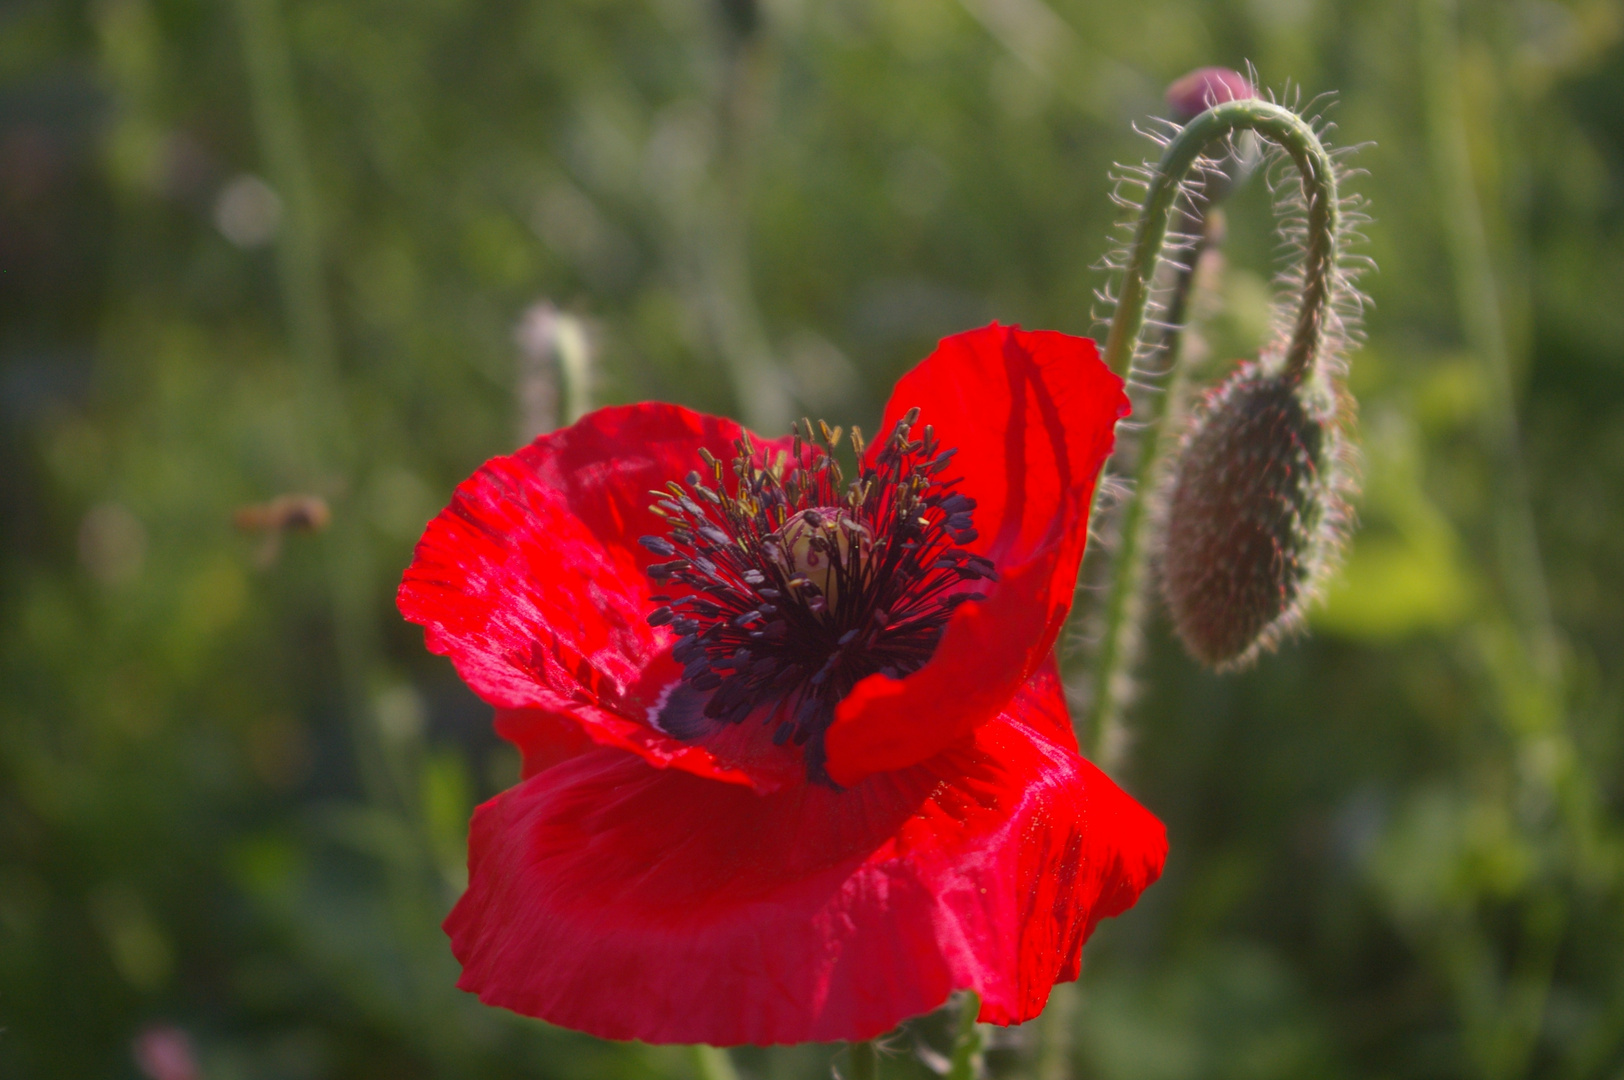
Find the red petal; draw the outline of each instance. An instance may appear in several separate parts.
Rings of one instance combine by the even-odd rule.
[[[598,745],[586,732],[580,722],[567,713],[535,709],[511,709],[497,708],[494,723],[496,733],[517,747],[521,754],[521,779],[526,779],[556,764],[585,752]]]
[[[981,537],[969,547],[998,561],[1024,561],[1056,541],[1080,542],[1067,515],[1069,504],[1092,490],[1094,478],[1113,444],[1115,422],[1129,411],[1121,380],[1105,367],[1092,340],[1051,331],[1029,331],[995,324],[942,339],[936,351],[900,379],[887,405],[879,432],[883,438],[911,407],[921,409],[919,424],[933,425],[941,445],[959,450],[945,476],[963,476],[959,490],[976,499],[975,523]]]
[[[678,741],[646,724],[647,709],[676,672],[655,678],[673,635],[647,626],[650,588],[643,571],[656,558],[636,542],[641,535],[665,533],[665,522],[649,511],[650,492],[698,467],[701,446],[726,461],[743,429],[733,422],[663,403],[597,410],[569,428],[542,437],[512,456],[492,459],[457,489],[450,506],[428,525],[397,595],[398,608],[408,620],[422,624],[429,650],[449,656],[466,683],[503,713],[502,732],[525,750],[527,771],[534,771],[573,751],[563,725],[575,726],[595,743],[633,751],[649,762],[739,784],[773,787],[782,782],[782,770],[722,758],[706,747]],[[757,439],[767,449],[779,443]]]
[[[875,675],[859,684],[841,704],[826,738],[829,775],[842,785],[926,759],[989,719],[1049,654],[1070,607],[1087,533],[1087,515],[1096,476],[1113,445],[1115,422],[1128,412],[1121,381],[1102,364],[1093,341],[1048,331],[1031,332],[995,325],[944,339],[934,353],[900,380],[886,409],[875,448],[910,408],[920,408],[920,424],[931,424],[942,445],[959,450],[945,476],[963,476],[958,490],[976,500],[975,524],[980,536],[968,547],[993,559],[1001,577],[983,602],[963,605],[955,614],[931,662],[901,681]]]
[[[480,807],[471,828],[469,889],[445,923],[464,971],[460,985],[486,1002],[601,1036],[659,1042],[772,1043],[871,1038],[966,987],[983,994],[983,1019],[1008,1024],[1036,1016],[1056,979],[1075,977],[1078,949],[1098,919],[1124,910],[1159,873],[1166,845],[1160,823],[1071,749],[1064,703],[1052,663],[1035,677],[997,722],[982,726],[965,745],[912,768],[839,791],[813,784],[766,795],[671,770],[653,770],[632,755],[599,748],[567,760]]]

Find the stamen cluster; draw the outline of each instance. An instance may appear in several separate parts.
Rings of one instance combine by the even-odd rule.
[[[651,713],[650,719],[669,734],[692,739],[719,724],[738,724],[753,717],[773,726],[773,742],[803,746],[809,777],[825,781],[822,737],[839,702],[859,680],[876,673],[900,679],[929,661],[956,606],[983,596],[971,583],[997,580],[991,560],[962,548],[975,539],[972,498],[952,490],[961,480],[940,480],[957,450],[941,448],[930,425],[915,439],[916,408],[898,422],[870,463],[862,435],[854,427],[850,440],[860,465],[849,484],[834,454],[843,432],[820,422],[821,448],[809,420],[795,426],[791,450],[761,464],[748,434],[736,441],[730,477],[717,457],[701,449],[704,468],[656,492],[652,511],[671,523],[667,536],[642,536],[643,547],[668,560],[650,565],[647,574],[658,587],[685,586],[686,595],[661,594],[647,621],[680,634],[673,656],[684,668],[680,682]]]

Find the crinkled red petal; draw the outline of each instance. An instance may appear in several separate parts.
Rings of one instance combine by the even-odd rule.
[[[928,665],[899,682],[877,674],[858,684],[841,704],[826,738],[829,776],[842,784],[925,760],[991,718],[1048,655],[1069,610],[1087,535],[1087,517],[1095,480],[1113,445],[1115,424],[1129,409],[1121,380],[1104,367],[1092,340],[1046,331],[1031,332],[997,324],[944,339],[935,352],[900,380],[888,403],[875,447],[910,408],[920,408],[919,423],[932,425],[941,444],[958,450],[945,476],[962,476],[957,490],[975,499],[977,539],[967,546],[993,560],[1000,575],[985,601],[962,606],[954,616]]]
[[[1099,919],[1123,911],[1160,872],[1166,844],[1160,823],[1077,754],[1053,662],[1040,670],[995,722],[983,725],[963,744],[903,771],[879,775],[844,791],[809,784],[766,795],[673,770],[656,770],[634,755],[600,747],[569,758],[479,808],[471,832],[469,889],[445,922],[468,989],[487,1002],[606,1038],[727,1045],[870,1038],[941,1003],[955,990],[972,987],[983,996],[982,1019],[1015,1024],[1038,1014],[1055,980],[1075,977],[1080,946]]]
[[[650,493],[698,466],[700,447],[727,461],[743,429],[733,422],[670,405],[647,404],[598,410],[566,429],[542,437],[512,456],[493,458],[458,488],[450,505],[428,525],[396,597],[404,617],[423,626],[429,650],[449,656],[470,688],[506,715],[506,734],[533,756],[559,752],[542,747],[541,736],[572,724],[594,743],[629,750],[651,764],[738,784],[769,788],[784,782],[783,768],[762,768],[668,736],[646,723],[647,710],[678,671],[654,677],[674,638],[667,630],[648,627],[645,616],[654,607],[644,570],[655,557],[637,543],[638,536],[665,533],[666,523],[649,511]],[[771,450],[788,441],[757,440],[758,445]],[[550,718],[539,728],[536,714]]]

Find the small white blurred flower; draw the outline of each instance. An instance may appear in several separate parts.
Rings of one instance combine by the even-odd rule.
[[[218,229],[228,240],[240,248],[253,249],[269,243],[275,236],[281,223],[283,209],[281,199],[271,187],[258,177],[243,173],[229,181],[221,190],[215,202],[214,217]]]

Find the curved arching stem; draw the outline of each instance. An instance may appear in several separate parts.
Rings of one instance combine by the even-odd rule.
[[[1190,121],[1167,145],[1148,188],[1104,351],[1105,363],[1126,380],[1144,328],[1150,288],[1182,183],[1203,152],[1237,132],[1250,131],[1281,146],[1294,162],[1301,178],[1307,215],[1299,305],[1284,359],[1285,375],[1298,382],[1310,373],[1321,352],[1326,311],[1331,303],[1340,225],[1335,165],[1309,123],[1283,106],[1253,98],[1218,103]],[[1133,488],[1117,522],[1120,530],[1101,621],[1101,634],[1090,663],[1091,704],[1079,730],[1080,746],[1096,762],[1115,741],[1113,734],[1122,706],[1145,573],[1148,514],[1144,501],[1162,459],[1167,407],[1146,426],[1140,439]],[[1168,355],[1176,382],[1182,362],[1176,329]],[[1183,312],[1170,313],[1176,323]]]
[[[1284,106],[1254,98],[1230,101],[1215,105],[1191,120],[1167,145],[1150,183],[1121,287],[1121,296],[1109,330],[1104,358],[1113,371],[1125,378],[1144,323],[1149,284],[1166,236],[1168,220],[1182,182],[1201,154],[1216,142],[1247,129],[1281,146],[1294,162],[1301,177],[1308,214],[1300,304],[1285,360],[1287,373],[1299,380],[1307,373],[1317,355],[1337,257],[1339,202],[1334,164],[1309,123]]]

